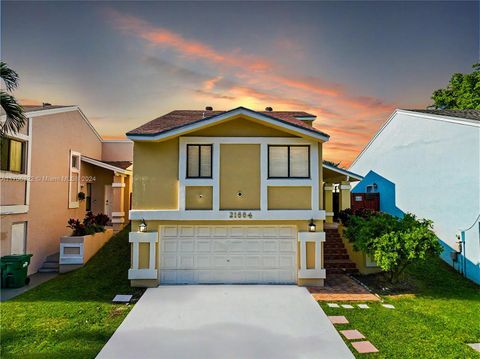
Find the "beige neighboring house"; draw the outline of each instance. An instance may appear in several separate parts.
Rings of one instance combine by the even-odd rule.
[[[128,222],[127,215],[130,208],[132,153],[133,142],[126,140],[103,140],[78,106],[45,106],[24,106],[28,122],[19,133],[1,139],[0,205],[1,221],[1,239],[0,243],[1,255],[28,253],[33,254],[29,270],[30,274],[39,271],[52,271],[56,268],[41,268],[47,257],[54,258],[59,251],[59,238],[72,232],[66,226],[69,218],[83,219],[86,212],[105,213],[110,217],[114,230],[119,230]],[[85,193],[85,199],[79,200],[79,192]],[[3,114],[2,121],[6,120]]]
[[[273,111],[269,108],[261,112],[240,107],[229,111],[212,111],[211,107],[203,111],[181,110],[170,112],[126,134],[134,143],[133,201],[130,216],[133,225],[130,240],[132,247],[132,261],[128,276],[132,286],[156,286],[160,284],[205,283],[296,283],[300,285],[322,285],[329,272],[341,270],[345,260],[333,253],[326,257],[324,222],[333,222],[335,208],[333,199],[338,197],[337,206],[340,210],[350,207],[350,182],[361,178],[347,171],[323,163],[323,145],[330,137],[312,125],[316,115],[295,111]],[[147,232],[139,231],[143,219],[147,224]]]

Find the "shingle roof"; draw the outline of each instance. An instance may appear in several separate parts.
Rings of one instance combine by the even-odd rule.
[[[176,110],[157,118],[135,129],[128,132],[127,135],[155,135],[185,126],[189,124],[212,118],[216,116],[231,111],[215,111],[193,110]],[[314,118],[317,116],[301,111],[259,111],[258,113],[290,124],[311,131],[324,135],[328,137],[328,135],[307,124],[298,118]]]
[[[421,109],[406,109],[404,110],[409,111],[423,113],[444,116],[460,118],[473,120],[480,121],[480,110],[466,109],[468,110],[453,110]]]

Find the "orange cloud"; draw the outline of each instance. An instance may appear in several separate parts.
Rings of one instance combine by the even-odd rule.
[[[215,65],[219,72],[200,83],[195,92],[196,100],[226,109],[241,105],[258,107],[271,106],[278,110],[301,110],[315,113],[318,117],[314,125],[332,136],[325,148],[326,157],[334,161],[340,161],[344,164],[352,161],[358,152],[373,134],[380,123],[385,120],[395,106],[373,97],[352,95],[342,86],[324,81],[316,77],[289,74],[272,60],[243,53],[239,50],[231,51],[220,51],[205,43],[187,38],[170,30],[152,24],[136,17],[123,14],[113,9],[107,13],[115,26],[127,34],[136,36],[146,41],[148,46],[168,48],[176,52],[179,56],[195,60],[201,60],[209,65]],[[225,72],[230,70],[229,74],[235,81],[224,80]],[[282,44],[291,46],[287,39],[282,39]]]

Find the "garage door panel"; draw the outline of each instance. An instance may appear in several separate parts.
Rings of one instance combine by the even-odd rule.
[[[160,281],[165,284],[202,283],[294,283],[296,279],[296,257],[297,243],[295,227],[283,226],[190,226],[166,226],[161,229],[162,236],[159,245],[160,253],[159,257],[160,263]]]

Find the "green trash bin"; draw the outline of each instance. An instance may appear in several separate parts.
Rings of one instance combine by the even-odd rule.
[[[25,254],[23,255],[9,255],[1,257],[0,261],[1,265],[1,286],[4,288],[19,288],[25,285],[29,284],[30,280],[27,275],[28,271],[28,267],[32,254]]]

